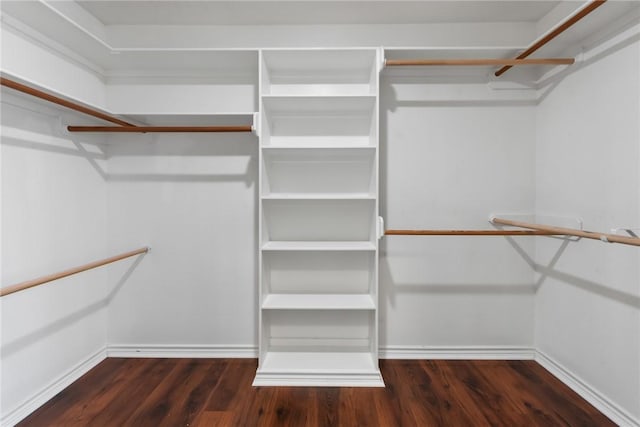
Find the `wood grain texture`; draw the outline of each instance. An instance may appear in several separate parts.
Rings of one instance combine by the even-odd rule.
[[[257,364],[256,359],[130,359],[108,358],[23,421],[18,426],[193,426],[201,427],[256,426],[519,426],[615,426],[612,422],[536,363],[532,361],[458,361],[424,360],[382,360],[380,364],[386,388],[351,388],[251,387]]]

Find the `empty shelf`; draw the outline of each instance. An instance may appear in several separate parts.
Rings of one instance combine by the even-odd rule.
[[[264,372],[277,372],[281,373],[288,372],[316,372],[329,373],[378,372],[371,353],[366,352],[284,352],[268,352],[259,371]]]
[[[262,305],[262,309],[289,309],[304,310],[308,309],[323,310],[372,310],[376,308],[372,297],[368,294],[271,294],[266,297]]]
[[[326,150],[342,149],[347,150],[376,150],[376,145],[364,145],[342,144],[335,142],[321,145],[303,145],[282,143],[277,145],[262,145],[262,150],[276,152],[279,150],[283,151],[290,150],[307,150],[311,151],[315,150],[319,151]]]
[[[262,251],[375,251],[376,247],[375,244],[369,241],[274,241],[266,243],[262,246]]]
[[[344,387],[385,387],[382,377],[372,354],[368,352],[268,352],[261,360],[253,385],[258,386],[321,386]]]
[[[315,194],[311,193],[273,193],[262,196],[262,199],[267,200],[370,200],[368,199],[375,200],[375,195],[364,193],[319,193]]]

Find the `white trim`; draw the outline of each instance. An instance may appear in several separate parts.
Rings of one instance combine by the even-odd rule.
[[[257,358],[259,353],[256,345],[172,345],[128,344],[109,344],[106,351],[107,357],[115,357],[138,358],[142,357],[157,358]]]
[[[26,24],[6,13],[1,13],[0,20],[4,27],[18,35],[22,39],[35,44],[40,47],[52,53],[62,59],[70,62],[90,72],[103,81],[105,77],[105,69],[91,60],[43,34]]]
[[[70,385],[104,360],[107,356],[106,348],[102,348],[83,361],[80,362],[63,375],[26,400],[17,407],[9,412],[0,419],[0,425],[5,426],[13,426],[21,421],[60,392]]]
[[[257,387],[264,386],[281,386],[324,387],[385,387],[382,377],[380,373],[358,374],[310,373],[297,374],[295,373],[267,373],[258,371],[252,384]]]
[[[55,7],[50,0],[39,0],[39,2],[55,14],[85,34],[92,39],[111,51],[114,49],[103,39],[106,37],[106,27],[93,15],[89,13],[86,13],[96,24],[101,26],[100,30],[103,34],[100,36],[91,31],[64,12]],[[75,6],[80,8],[80,6]]]
[[[640,427],[640,420],[634,417],[610,399],[604,395],[554,359],[540,350],[536,350],[535,355],[535,361],[588,402],[615,423],[622,427]]]
[[[470,359],[479,360],[533,360],[535,357],[535,348],[526,346],[417,346],[399,346],[391,345],[380,348],[379,355],[380,359],[435,359],[466,360]]]

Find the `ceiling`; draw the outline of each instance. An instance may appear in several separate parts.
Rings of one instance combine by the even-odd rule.
[[[451,0],[445,1],[372,1],[368,0],[334,1],[301,0],[295,1],[249,1],[245,0],[225,1],[162,0],[146,1],[108,1],[78,0],[77,3],[104,25],[256,25],[319,24],[398,24],[484,22],[537,22],[561,2],[552,0],[536,1],[520,0],[484,1],[480,0],[466,1]]]

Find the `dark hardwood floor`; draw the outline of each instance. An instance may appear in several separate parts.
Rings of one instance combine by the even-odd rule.
[[[337,388],[265,387],[255,388],[251,386],[257,363],[255,359],[130,359],[108,358],[23,421],[19,426],[274,426],[576,426],[609,426],[614,424],[534,361],[434,361],[383,360],[379,362],[387,388]]]

